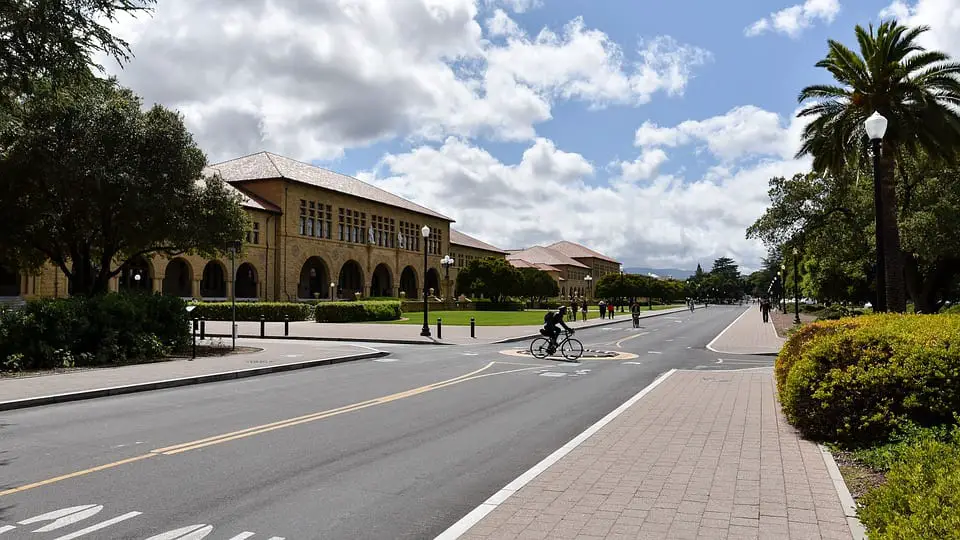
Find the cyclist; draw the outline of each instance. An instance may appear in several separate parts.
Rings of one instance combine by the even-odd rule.
[[[544,327],[541,331],[541,334],[550,338],[550,344],[549,353],[552,354],[556,351],[557,345],[557,339],[561,332],[561,327],[572,335],[574,331],[566,325],[564,321],[567,309],[566,306],[561,306],[557,312],[548,312],[544,318]]]

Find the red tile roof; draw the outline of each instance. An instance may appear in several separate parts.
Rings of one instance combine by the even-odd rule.
[[[450,228],[450,243],[454,245],[458,245],[471,248],[503,254],[505,254],[505,251],[495,247],[480,240]]]
[[[558,266],[571,266],[579,268],[589,268],[589,267],[558,251],[548,248],[540,246],[535,246],[524,250],[509,252],[507,256],[507,260],[520,259],[536,264],[544,264],[555,267]]]
[[[566,241],[561,241],[550,245],[548,248],[555,250],[571,258],[595,258],[614,263],[619,265],[620,262],[577,243]]]

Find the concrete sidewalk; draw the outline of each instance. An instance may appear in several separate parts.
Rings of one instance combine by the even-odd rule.
[[[718,353],[729,354],[776,355],[783,346],[786,340],[778,336],[775,328],[772,322],[764,323],[759,307],[755,305],[749,308],[736,320],[707,345],[708,349]]]
[[[470,326],[442,326],[442,340],[436,337],[436,318],[431,318],[431,338],[420,336],[421,326],[409,324],[358,323],[318,323],[307,321],[291,322],[287,339],[387,343],[452,345],[485,344],[528,339],[538,336],[541,326],[476,326],[476,338],[470,338]],[[567,323],[574,329],[589,328],[621,323],[628,324],[631,320],[630,313],[618,313],[615,319],[594,319]],[[230,336],[230,321],[207,321],[205,325],[207,334],[214,336]],[[239,337],[260,338],[260,322],[237,322]],[[267,322],[265,326],[265,338],[284,338],[284,322]],[[641,319],[685,311],[688,308],[680,308],[641,312]],[[419,315],[411,312],[410,316]]]
[[[215,357],[200,357],[195,360],[182,359],[117,367],[93,368],[66,372],[37,375],[0,377],[0,411],[98,397],[225,380],[383,356],[387,354],[370,348],[340,344],[290,343],[238,340],[238,346],[261,347],[262,351]]]
[[[437,539],[559,539],[563,538],[722,539],[744,538],[783,539],[850,539],[862,536],[845,486],[835,484],[833,459],[814,443],[802,440],[781,414],[776,401],[770,368],[746,371],[675,371],[660,379],[660,384],[642,393],[496,494]]]

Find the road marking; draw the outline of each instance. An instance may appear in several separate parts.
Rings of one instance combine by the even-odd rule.
[[[675,340],[673,339],[666,339],[665,342],[672,342]]]
[[[60,537],[54,540],[71,540],[99,530],[120,522],[136,517],[142,514],[141,512],[134,511],[88,527],[67,535]]]
[[[101,505],[86,505],[82,506],[77,506],[47,513],[18,522],[21,526],[46,521],[52,521],[52,522],[32,532],[36,533],[52,531],[75,523],[82,520],[94,516],[105,508]]]
[[[251,537],[255,535],[255,533],[251,532],[243,532],[235,536],[228,540],[244,540]]]
[[[567,375],[566,373],[554,372],[544,372],[539,374],[541,375],[539,376],[552,377],[566,377]]]
[[[652,383],[562,447],[557,450],[493,495],[435,538],[435,540],[454,540],[459,538],[511,496],[547,469],[579,446],[585,441],[628,409],[674,373],[677,369],[672,369],[656,378]]]
[[[289,354],[284,356],[287,358],[297,358],[303,356],[302,354]]]
[[[640,362],[626,361],[628,362],[624,362],[624,364],[638,365],[642,365],[644,363]]]
[[[646,353],[651,354],[662,354],[662,352],[656,351],[649,351]]]
[[[377,358],[379,359],[374,359],[375,362],[386,363],[390,363],[399,361],[395,358]]]
[[[641,332],[626,338],[620,340],[616,342],[615,346],[619,348],[621,347],[623,342],[639,337],[641,337],[649,334],[649,332]]]
[[[714,350],[711,346],[717,341],[733,326],[742,318],[750,312],[752,308],[748,308],[722,331],[710,342],[706,346],[707,349],[716,352],[722,352]]]
[[[184,527],[171,531],[153,536],[146,540],[200,540],[207,536],[213,530],[213,526],[204,524],[198,524]],[[243,537],[248,538],[249,536]]]
[[[718,359],[716,363],[718,364],[722,364],[723,363],[723,359]]]
[[[0,526],[0,534],[16,529],[16,527],[14,526],[7,525],[5,526]]]
[[[458,384],[487,377],[526,371],[543,367],[542,365],[489,373],[482,373],[493,366],[504,362],[492,361],[485,366],[466,374],[447,380],[337,408],[305,415],[258,426],[153,450],[148,453],[21,486],[0,491],[0,497],[29,490],[142,460],[163,455],[173,455],[188,451],[264,433],[283,428],[323,419],[349,412],[353,412],[376,405],[380,405]]]
[[[478,353],[463,353],[464,356],[477,356],[480,354]]]

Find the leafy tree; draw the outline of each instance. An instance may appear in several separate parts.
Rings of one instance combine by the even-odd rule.
[[[855,30],[859,46],[859,54],[831,39],[827,56],[815,65],[828,70],[840,85],[815,85],[804,88],[799,97],[800,102],[811,102],[798,116],[814,118],[803,132],[803,142],[798,155],[813,155],[815,171],[830,171],[838,180],[847,167],[865,162],[867,141],[863,124],[876,111],[889,119],[889,126],[882,144],[880,162],[882,174],[879,213],[883,230],[885,259],[884,272],[889,309],[905,312],[906,298],[903,262],[896,211],[898,207],[895,177],[895,169],[904,154],[913,155],[925,152],[936,158],[955,160],[960,149],[960,63],[951,62],[945,53],[925,50],[916,41],[929,28],[924,26],[908,28],[894,21],[884,21],[877,28],[857,26]]]
[[[534,268],[521,268],[519,271],[519,284],[516,293],[520,296],[524,296],[532,299],[538,302],[542,302],[549,298],[557,297],[560,293],[560,289],[558,283],[547,272]]]
[[[503,301],[509,296],[519,290],[521,283],[521,273],[505,259],[494,257],[471,260],[457,275],[457,289],[472,295],[481,295],[496,302]]]
[[[174,255],[187,252],[214,255],[225,250],[228,243],[242,238],[247,222],[236,193],[217,179],[200,179],[206,159],[176,113],[158,105],[143,112],[139,98],[112,80],[92,79],[68,88],[46,82],[22,103],[22,122],[0,125],[0,199],[6,202],[0,218],[0,253],[20,268],[35,268],[48,259],[68,276],[71,294],[89,295],[107,292],[109,280],[131,259],[156,253]]]
[[[112,34],[104,23],[116,20],[120,14],[137,14],[151,11],[154,0],[0,0],[0,99],[6,102],[14,96],[32,93],[35,82],[40,79],[52,79],[60,83],[76,82],[76,78],[89,76],[89,67],[98,67],[92,61],[93,53],[104,53],[120,62],[129,60],[130,50],[126,42]]]

